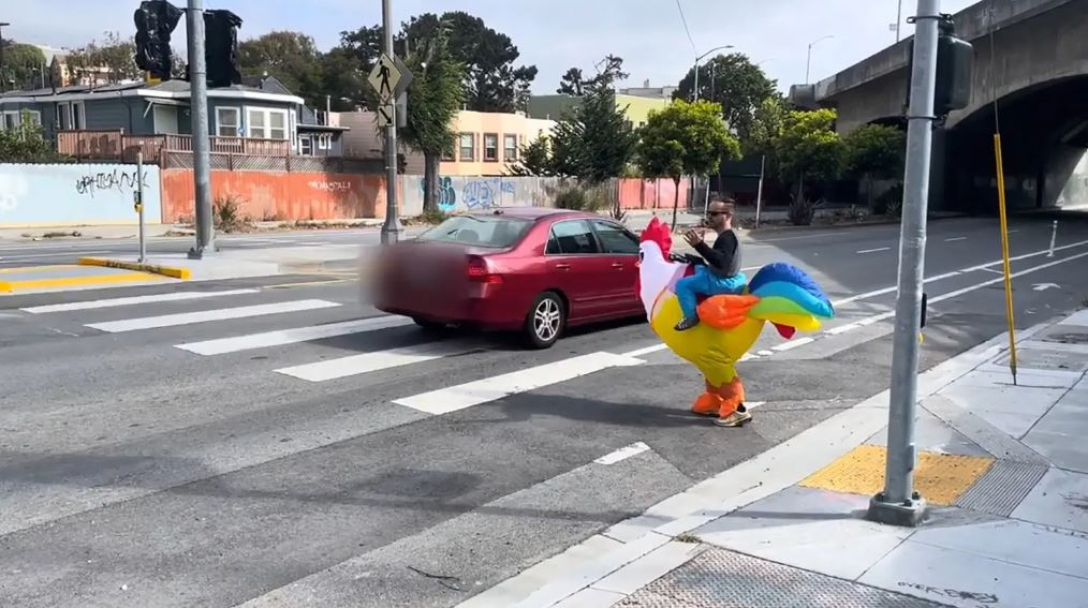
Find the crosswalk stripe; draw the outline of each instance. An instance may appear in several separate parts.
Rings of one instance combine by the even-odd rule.
[[[640,365],[646,361],[628,356],[602,352],[597,352],[554,362],[452,387],[419,394],[394,401],[394,403],[435,415],[444,414],[500,399],[507,396],[533,390],[593,373],[609,368]]]
[[[346,335],[366,332],[412,324],[412,320],[398,316],[382,316],[333,324],[297,328],[175,345],[177,348],[205,356],[217,355],[261,348],[265,348]]]
[[[329,308],[341,306],[341,304],[317,299],[310,299],[242,307],[164,315],[85,325],[88,327],[111,333],[115,333],[225,320]]]
[[[258,289],[238,289],[214,292],[182,292],[154,295],[140,296],[106,299],[22,308],[22,311],[33,314],[40,314],[86,310],[156,303],[181,301],[257,293]]]
[[[444,357],[468,353],[482,348],[481,344],[453,341],[424,344],[381,351],[371,352],[275,370],[276,372],[311,382],[321,382],[439,359]]]

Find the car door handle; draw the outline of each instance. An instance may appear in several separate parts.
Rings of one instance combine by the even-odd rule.
[[[555,263],[555,268],[559,270],[568,270],[571,268],[570,264],[562,263],[557,263],[556,265]]]
[[[612,267],[618,269],[623,269],[624,267],[625,266],[621,263],[619,262],[615,262],[611,264]]]

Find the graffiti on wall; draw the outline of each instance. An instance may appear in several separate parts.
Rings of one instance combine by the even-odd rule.
[[[347,192],[351,190],[351,182],[346,180],[342,181],[328,181],[314,180],[307,183],[311,189],[334,193]]]
[[[456,210],[459,199],[462,207],[470,210],[481,209],[486,209],[499,206],[504,202],[505,195],[509,195],[510,203],[516,192],[515,183],[509,178],[462,178],[461,190],[459,195],[451,177],[440,177],[438,181],[438,208],[444,212],[450,212]],[[419,178],[419,191],[421,196],[425,196],[425,179]]]
[[[76,181],[76,190],[78,194],[94,197],[96,192],[114,190],[122,194],[132,193],[137,187],[137,169],[126,170],[118,168],[111,171],[102,171],[95,173],[87,173],[80,176]],[[146,191],[150,187],[147,177],[147,172],[143,172],[143,187]]]

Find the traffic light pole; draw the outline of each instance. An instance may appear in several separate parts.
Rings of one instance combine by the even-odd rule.
[[[939,0],[918,0],[911,84],[900,250],[898,289],[892,363],[886,470],[884,490],[871,499],[868,513],[869,519],[888,524],[914,526],[921,522],[925,514],[926,502],[913,488],[913,474],[917,455],[914,439],[917,393],[918,362],[922,319],[924,267],[932,140],[935,117],[939,11]]]
[[[384,149],[384,154],[386,174],[386,209],[385,220],[381,229],[381,244],[393,244],[399,240],[401,229],[398,217],[397,200],[397,152],[396,119],[390,120],[385,128]],[[394,23],[392,17],[391,0],[382,0],[383,18],[384,53],[389,57],[394,57],[393,40],[393,33]],[[394,105],[394,114],[396,109]]]
[[[215,252],[214,235],[214,222],[210,186],[210,153],[206,71],[204,15],[203,0],[188,0],[187,20],[188,54],[190,72],[191,124],[194,166],[194,205],[196,244],[188,253],[189,259],[200,259]]]

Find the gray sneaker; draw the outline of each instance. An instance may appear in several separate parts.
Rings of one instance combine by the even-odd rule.
[[[716,426],[728,428],[741,427],[752,421],[752,416],[744,406],[740,406],[737,411],[726,417],[722,418],[718,418],[713,421]]]
[[[700,322],[699,316],[694,316],[685,318],[678,322],[675,327],[675,331],[685,331],[693,328],[697,326]]]

